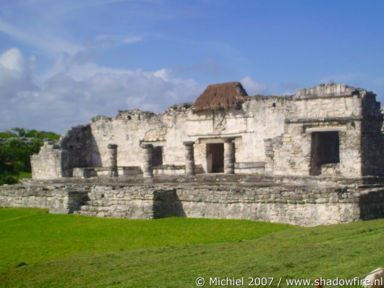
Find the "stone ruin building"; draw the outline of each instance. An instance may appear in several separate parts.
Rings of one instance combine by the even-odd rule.
[[[306,89],[299,89],[295,95],[287,96],[249,96],[239,82],[209,85],[195,102],[172,106],[165,113],[159,114],[137,110],[120,111],[115,118],[96,116],[89,124],[72,128],[61,139],[58,145],[46,144],[39,154],[32,157],[33,179],[54,179],[64,177],[89,177],[103,175],[117,176],[143,173],[145,178],[154,175],[174,175],[203,173],[290,175],[304,176],[313,175],[334,175],[346,177],[355,177],[384,174],[383,136],[381,130],[383,120],[379,105],[374,93],[340,84],[321,85]]]
[[[294,95],[280,96],[249,96],[239,82],[210,85],[193,103],[174,105],[161,114],[137,110],[120,111],[115,118],[96,115],[89,124],[74,127],[64,134],[57,144],[45,143],[39,153],[31,157],[33,180],[20,185],[0,187],[0,206],[23,206],[48,208],[55,213],[74,213],[107,217],[152,218],[175,216],[250,219],[306,225],[330,224],[384,217],[384,155],[383,113],[374,93],[342,84],[325,84],[298,90]],[[19,196],[16,201],[11,191]]]

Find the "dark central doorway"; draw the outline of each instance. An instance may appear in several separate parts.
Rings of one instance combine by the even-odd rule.
[[[156,146],[153,148],[152,165],[155,166],[159,166],[163,165],[163,147],[161,146]]]
[[[207,172],[210,173],[220,173],[224,172],[224,143],[215,143],[213,144],[207,144]]]
[[[340,146],[339,133],[336,131],[332,131],[330,132],[313,132],[311,139],[312,143],[311,144],[311,164],[310,175],[321,175],[321,167],[323,164],[340,163],[340,150],[339,152]]]

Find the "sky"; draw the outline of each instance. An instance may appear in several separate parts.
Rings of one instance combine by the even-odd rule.
[[[96,115],[115,116],[119,110],[138,109],[160,113],[173,104],[194,101],[208,84],[232,81],[241,81],[249,95],[259,94],[274,95],[293,94],[296,89],[331,82],[339,82],[373,91],[378,94],[378,100],[384,102],[384,16],[384,1],[379,0],[97,0],[0,0],[0,131],[18,127],[63,133],[71,127],[87,123]]]

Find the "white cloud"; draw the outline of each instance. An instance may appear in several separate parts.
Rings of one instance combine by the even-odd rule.
[[[113,2],[122,2],[118,0],[93,0],[62,2],[44,0],[28,1],[14,0],[7,13],[0,14],[0,33],[3,33],[20,42],[26,50],[30,46],[34,47],[44,58],[42,62],[47,66],[47,60],[54,62],[39,75],[34,73],[34,60],[26,57],[16,48],[0,53],[0,130],[12,128],[17,126],[63,132],[71,126],[89,122],[90,118],[98,114],[113,116],[120,110],[136,108],[158,112],[173,104],[193,100],[200,94],[203,88],[195,80],[176,77],[171,70],[164,68],[153,71],[118,69],[102,66],[94,62],[94,53],[99,48],[109,48],[121,45],[129,45],[143,41],[145,37],[136,33],[118,34],[107,34],[89,36],[94,40],[86,39],[83,45],[76,43],[76,35],[69,33],[70,21],[88,6],[106,5]],[[0,4],[3,12],[7,1]],[[128,11],[137,17],[136,11]],[[162,13],[157,13],[162,18]]]
[[[182,79],[174,76],[170,70],[162,69],[155,71],[116,69],[100,66],[92,62],[80,63],[73,61],[63,61],[56,64],[55,71],[40,77],[36,77],[36,81],[32,81],[32,73],[27,60],[18,49],[11,49],[0,55],[0,103],[0,113],[3,117],[0,123],[0,130],[15,127],[21,127],[41,129],[63,132],[71,126],[89,122],[90,118],[99,114],[114,116],[119,110],[139,108],[145,110],[152,110],[160,112],[171,104],[194,100],[203,89],[196,81],[190,79]]]
[[[0,19],[0,31],[14,38],[22,41],[29,44],[42,49],[46,52],[53,53],[67,53],[74,54],[80,51],[82,47],[73,43],[66,41],[62,38],[56,37],[49,33],[40,30],[24,27],[21,29],[6,22]]]
[[[143,41],[143,38],[139,36],[129,36],[131,37],[127,37],[124,39],[123,40],[124,43],[131,44]]]
[[[109,48],[120,45],[134,44],[142,41],[145,39],[142,37],[137,35],[133,35],[127,36],[128,35],[108,34],[100,34],[102,35],[97,35],[94,39],[88,43],[87,42],[87,47],[92,48]]]
[[[6,51],[0,55],[0,99],[10,99],[14,100],[18,92],[25,91],[33,91],[35,88],[30,72],[30,69],[33,61],[25,58],[17,48],[13,48]]]
[[[250,96],[251,95],[252,95],[264,92],[267,90],[267,86],[263,84],[257,82],[250,77],[248,76],[246,76],[240,80],[243,86]]]
[[[158,70],[154,72],[154,76],[158,77],[166,81],[168,81],[170,78],[170,70],[166,69],[162,69]]]
[[[0,56],[0,64],[3,68],[19,72],[21,72],[24,70],[25,62],[21,53],[17,48],[13,48],[6,51],[1,55]]]

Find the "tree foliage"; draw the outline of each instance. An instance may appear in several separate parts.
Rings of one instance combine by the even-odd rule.
[[[31,130],[23,128],[17,128],[19,127],[9,130],[11,131],[6,131],[0,132],[0,138],[6,139],[7,138],[34,138],[42,140],[50,140],[54,141],[58,140],[60,136],[53,132],[41,131],[40,131],[33,129]]]
[[[22,172],[31,172],[30,156],[39,152],[40,147],[43,145],[43,141],[46,140],[54,141],[58,140],[60,136],[52,132],[34,130],[30,130],[22,128],[14,128],[10,131],[0,132],[0,155],[0,185],[5,184],[13,184],[18,182],[19,174]]]

